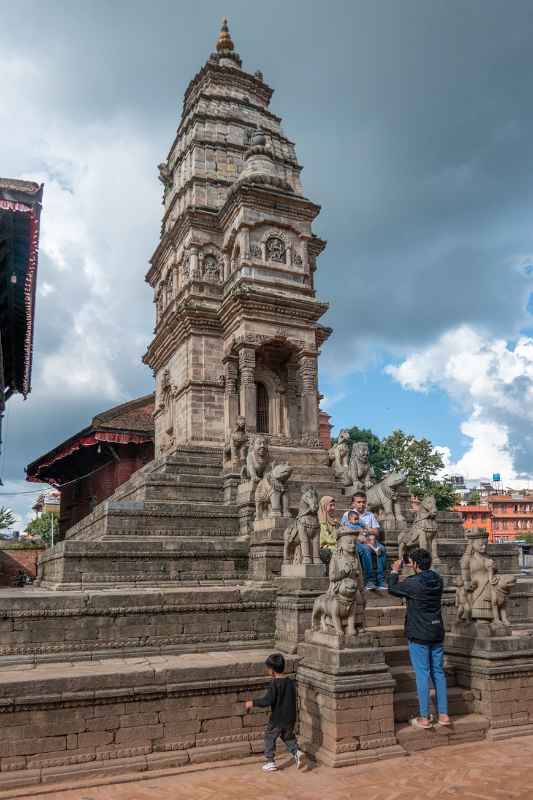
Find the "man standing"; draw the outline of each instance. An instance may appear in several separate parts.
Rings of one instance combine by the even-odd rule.
[[[420,716],[410,721],[415,728],[428,729],[432,727],[429,714],[430,677],[435,689],[438,717],[436,725],[450,726],[451,722],[448,713],[447,688],[443,664],[444,649],[443,644],[445,634],[441,611],[443,584],[442,578],[431,567],[431,554],[426,550],[417,547],[409,555],[409,564],[416,573],[403,581],[399,581],[399,575],[402,565],[401,561],[394,562],[388,581],[389,593],[407,600],[407,610],[405,624],[405,633],[408,640],[409,653],[412,666],[415,672]]]

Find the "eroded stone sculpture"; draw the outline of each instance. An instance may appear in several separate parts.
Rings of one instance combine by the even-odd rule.
[[[398,490],[405,487],[408,475],[405,471],[399,470],[388,473],[381,481],[371,486],[366,492],[367,496],[367,505],[368,509],[378,514],[382,514],[387,523],[400,527],[404,526],[406,523],[398,498]]]
[[[260,480],[257,485],[255,494],[256,512],[256,520],[260,520],[267,516],[278,516],[289,517],[288,493],[287,488],[288,479],[292,473],[292,467],[288,464],[281,464],[277,465],[274,463]]]
[[[367,491],[376,482],[374,470],[369,461],[369,447],[367,442],[355,442],[352,448],[349,464],[349,474],[352,485],[352,493],[359,491]]]
[[[246,431],[246,421],[244,417],[238,416],[235,428],[231,434],[229,442],[225,447],[224,451],[225,457],[231,461],[232,468],[240,471],[245,463],[248,452],[249,438]]]
[[[302,495],[296,520],[286,529],[284,539],[284,564],[298,565],[303,564],[320,564],[320,526],[318,518],[319,500],[318,492],[312,487],[307,487]]]
[[[344,486],[349,486],[352,481],[350,476],[349,465],[350,454],[349,441],[349,433],[347,429],[342,429],[339,434],[337,443],[330,448],[328,452],[329,461],[333,468],[336,477],[341,479]]]
[[[516,580],[515,576],[496,576],[496,566],[494,561],[486,555],[488,536],[487,530],[474,528],[465,532],[467,543],[464,555],[461,559],[461,576],[462,584],[457,584],[456,591],[457,621],[459,627],[471,629],[460,631],[480,636],[505,635],[510,633],[510,625],[506,610],[506,605],[510,591]]]
[[[357,553],[355,538],[352,531],[341,527],[338,532],[337,541],[337,548],[330,561],[329,574],[330,585],[326,593],[317,598],[313,606],[312,621],[312,630],[332,633],[342,638],[355,635],[364,631],[365,621],[364,616],[365,604],[364,585],[361,567]]]
[[[242,466],[241,475],[241,480],[244,481],[250,480],[256,484],[262,478],[270,464],[270,456],[267,438],[263,436],[255,436],[252,440],[246,456],[245,464]]]
[[[437,560],[437,524],[436,520],[437,512],[437,506],[435,497],[430,495],[420,500],[414,498],[412,506],[415,513],[415,517],[409,528],[402,530],[398,536],[399,552],[399,559],[403,560],[405,551],[417,547],[422,548],[431,552],[433,560]]]

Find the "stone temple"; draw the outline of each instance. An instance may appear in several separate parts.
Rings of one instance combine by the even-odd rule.
[[[405,724],[416,711],[415,683],[403,634],[403,605],[386,593],[370,592],[366,607],[366,632],[347,647],[308,636],[314,602],[329,586],[316,563],[287,564],[285,532],[305,525],[305,497],[331,495],[341,511],[348,506],[350,490],[319,440],[318,354],[331,331],[319,322],[328,306],[315,296],[315,275],[325,243],[311,229],[320,208],[303,194],[295,149],[270,106],[272,92],[259,72],[245,72],[224,21],[214,53],[186,89],[181,122],[166,160],[158,167],[165,192],[161,236],[147,275],[157,309],[154,337],[144,358],[155,375],[155,457],[66,532],[66,538],[41,557],[37,586],[0,592],[0,711],[3,715],[0,742],[0,788],[245,757],[262,751],[263,713],[245,714],[244,700],[265,687],[264,658],[275,649],[287,654],[288,669],[296,674],[300,700],[300,738],[320,762],[340,767],[405,754],[424,747],[525,734],[533,727],[533,589],[526,579],[514,583],[506,601],[510,622],[492,636],[489,624],[455,631],[454,585],[466,544],[459,514],[436,515],[438,568],[446,580],[447,665],[453,729],[418,732]],[[404,512],[383,524],[389,556],[397,554],[398,537],[412,521],[401,486],[395,495]],[[513,545],[488,547],[500,573],[518,574],[518,558]]]

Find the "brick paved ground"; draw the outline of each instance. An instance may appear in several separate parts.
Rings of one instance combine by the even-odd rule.
[[[423,752],[411,756],[355,768],[331,769],[320,767],[304,772],[297,772],[292,764],[274,774],[262,774],[260,763],[187,771],[172,775],[147,775],[145,779],[82,788],[53,791],[51,787],[41,794],[38,790],[28,791],[24,796],[44,800],[174,800],[181,798],[196,800],[262,800],[267,797],[276,800],[412,800],[419,798],[448,800],[533,800],[533,736],[494,743],[487,742],[446,747]],[[16,790],[8,795],[13,798],[20,795]],[[0,797],[9,797],[2,792]]]

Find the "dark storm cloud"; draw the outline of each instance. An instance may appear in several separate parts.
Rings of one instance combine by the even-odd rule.
[[[13,478],[20,477],[20,467],[86,423],[95,411],[150,388],[152,378],[139,361],[153,326],[151,294],[142,277],[157,240],[160,196],[155,169],[175,135],[184,89],[213,49],[222,13],[229,16],[232,34],[247,70],[261,69],[275,92],[271,108],[284,118],[285,131],[296,142],[306,194],[324,207],[315,229],[330,242],[319,264],[319,293],[333,304],[327,320],[337,331],[324,353],[327,366],[339,347],[351,344],[350,366],[374,351],[402,353],[465,321],[491,333],[512,337],[525,320],[529,284],[516,265],[533,254],[531,223],[533,187],[533,108],[531,102],[533,4],[529,2],[414,0],[367,2],[201,2],[193,4],[168,0],[30,2],[3,5],[0,45],[19,87],[0,135],[5,161],[0,172],[17,176],[38,171],[76,200],[72,208],[86,230],[73,233],[73,243],[61,245],[68,256],[67,270],[53,269],[53,248],[42,257],[40,280],[53,284],[53,291],[38,300],[34,392],[22,417],[13,423],[8,468]],[[65,363],[89,359],[84,344],[95,338],[87,391],[51,390],[41,369],[47,357],[71,348]],[[26,135],[28,106],[36,107],[31,148],[17,150],[14,142]],[[116,381],[98,383],[98,348],[112,350],[101,360]],[[89,167],[99,175],[99,186],[75,173]],[[138,157],[120,159],[138,141]],[[47,184],[44,217],[53,209]],[[83,305],[83,325],[74,334]]]

